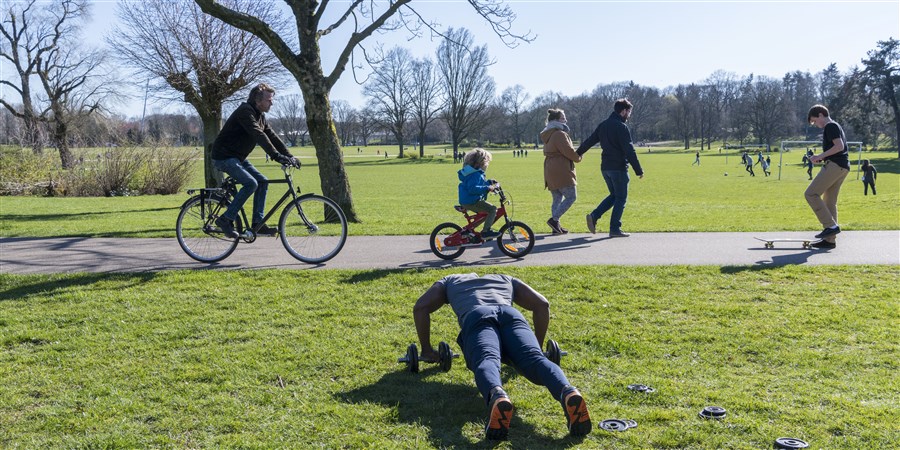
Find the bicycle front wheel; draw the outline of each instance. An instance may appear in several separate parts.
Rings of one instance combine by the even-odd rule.
[[[500,234],[497,239],[498,249],[509,257],[520,258],[530,253],[534,246],[535,242],[535,238],[533,233],[529,226],[521,222],[514,221],[510,221],[499,230]]]
[[[346,241],[348,231],[347,220],[342,210],[337,203],[326,197],[318,195],[310,195],[299,198],[285,207],[281,215],[279,223],[279,231],[282,242],[287,251],[295,258],[305,263],[316,264],[330,260],[340,252]]]
[[[224,213],[228,202],[220,202],[219,198],[213,198],[196,196],[185,203],[178,216],[176,224],[176,233],[178,242],[182,249],[192,258],[198,261],[210,263],[219,261],[229,256],[235,249],[238,244],[238,238],[232,239],[225,236],[220,229],[214,225],[214,221],[218,214]]]

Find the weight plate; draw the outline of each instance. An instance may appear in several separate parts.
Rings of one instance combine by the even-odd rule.
[[[419,373],[419,356],[416,344],[410,344],[407,351],[407,367],[410,372],[415,373]]]
[[[439,364],[442,371],[447,372],[451,370],[452,364],[452,352],[449,346],[446,342],[442,341],[439,344],[439,355],[440,359]]]
[[[546,347],[547,349],[546,354],[548,359],[552,362],[558,366],[560,365],[561,355],[559,346],[557,342],[551,339],[547,341]]]
[[[775,440],[773,448],[776,449],[790,450],[801,449],[809,447],[809,444],[802,440],[793,438],[781,437]]]
[[[611,431],[623,431],[628,430],[629,426],[625,421],[618,419],[609,419],[603,420],[600,424],[600,428],[604,430]]]
[[[629,428],[634,428],[638,425],[636,421],[629,419],[623,419],[623,420]]]
[[[650,393],[655,392],[655,389],[646,385],[640,384],[632,384],[628,386],[628,389],[633,391],[640,392]]]
[[[702,410],[699,414],[700,417],[707,419],[723,419],[726,415],[726,411],[724,408],[717,406],[708,406]]]

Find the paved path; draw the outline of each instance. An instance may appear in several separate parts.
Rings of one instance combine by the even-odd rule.
[[[604,234],[571,234],[563,236],[539,235],[532,253],[517,261],[500,253],[495,244],[468,249],[457,260],[441,261],[430,252],[427,236],[350,236],[342,252],[332,260],[317,266],[304,264],[292,258],[283,248],[278,238],[261,238],[252,244],[241,244],[232,255],[220,263],[206,264],[193,261],[182,251],[175,239],[77,238],[0,238],[0,273],[136,272],[181,269],[256,269],[271,268],[294,269],[376,269],[470,267],[489,265],[507,266],[616,264],[621,265],[668,265],[675,264],[729,266],[734,265],[751,266],[869,264],[900,265],[900,231],[848,231],[840,234],[838,248],[831,250],[805,250],[797,243],[776,244],[776,249],[768,249],[753,237],[809,238],[810,232],[738,233],[635,233],[629,238],[610,239]]]

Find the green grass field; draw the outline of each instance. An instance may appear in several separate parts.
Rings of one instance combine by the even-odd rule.
[[[637,232],[688,231],[743,231],[816,230],[819,226],[802,195],[808,183],[799,152],[786,153],[780,181],[778,176],[778,154],[774,154],[772,177],[764,177],[758,165],[756,178],[745,173],[736,155],[721,155],[715,150],[703,152],[701,167],[693,166],[694,152],[655,148],[651,154],[641,147],[638,154],[647,175],[642,179],[632,176],[628,204],[623,221],[625,230]],[[451,207],[457,202],[457,165],[443,155],[443,147],[428,147],[429,159],[400,159],[375,156],[376,147],[359,156],[352,147],[344,150],[355,206],[363,222],[350,225],[352,235],[389,235],[428,234],[438,223],[463,220]],[[173,237],[178,209],[188,195],[99,198],[0,197],[0,237],[40,236]],[[847,178],[840,197],[841,226],[848,230],[900,229],[900,163],[893,153],[864,153],[879,169],[878,196],[864,196],[855,169]],[[509,150],[497,151],[487,176],[500,180],[513,200],[514,217],[530,225],[537,233],[550,232],[545,222],[549,216],[550,194],[543,188],[542,153],[530,150],[528,158],[514,158]],[[579,178],[578,200],[561,222],[575,232],[587,232],[583,217],[608,193],[599,172],[600,149],[591,150],[577,167]],[[318,172],[311,148],[300,149],[305,165],[297,176],[305,191],[321,192]],[[281,175],[275,163],[266,163],[258,150],[253,161],[273,180]],[[282,192],[277,184],[270,188],[268,200],[273,205]],[[193,186],[200,186],[202,179],[199,164]],[[377,147],[378,151],[385,149],[396,156],[395,147]],[[608,229],[608,223],[601,221],[601,229]]]
[[[482,440],[486,410],[461,358],[447,374],[429,366],[422,374],[407,374],[395,360],[415,338],[410,310],[417,296],[449,270],[393,271],[193,271],[119,275],[0,276],[0,448],[493,448]],[[900,440],[898,390],[897,266],[793,267],[758,269],[734,267],[572,267],[504,269],[548,295],[553,310],[549,336],[570,353],[561,361],[569,379],[583,391],[595,423],[607,418],[636,419],[639,427],[619,434],[595,430],[582,441],[567,437],[561,408],[547,392],[504,368],[507,389],[518,409],[505,448],[700,449],[763,449],[783,435],[802,439],[821,449],[891,448]],[[433,341],[447,340],[457,353],[455,318],[447,307],[434,314]],[[705,421],[696,414],[710,404],[728,409],[725,421]],[[654,394],[637,394],[625,388],[635,382],[657,388]]]

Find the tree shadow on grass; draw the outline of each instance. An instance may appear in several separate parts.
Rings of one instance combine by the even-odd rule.
[[[101,281],[117,281],[122,282],[114,288],[120,291],[133,286],[137,286],[150,281],[157,276],[157,273],[142,273],[114,274],[81,274],[77,276],[60,279],[55,277],[48,279],[44,277],[34,282],[19,284],[14,281],[0,283],[0,302],[25,299],[35,295],[44,298],[54,295],[58,292],[66,291],[72,288],[80,288],[93,285]],[[104,289],[110,289],[108,284]]]
[[[463,433],[464,428],[471,428],[473,423],[480,431],[485,427],[488,411],[475,386],[451,383],[441,379],[438,367],[430,367],[417,374],[401,371],[389,373],[373,384],[335,395],[341,401],[353,404],[376,404],[386,408],[396,408],[397,419],[403,423],[425,426],[428,431],[427,440],[434,446],[440,448],[492,448],[497,446],[498,442],[483,439],[483,431],[478,432],[482,440],[474,444]],[[509,440],[512,448],[558,448],[576,445],[584,439],[568,437],[561,440],[537,432],[533,426],[514,415],[510,427]],[[511,369],[504,367],[503,375],[504,379],[512,376]]]

